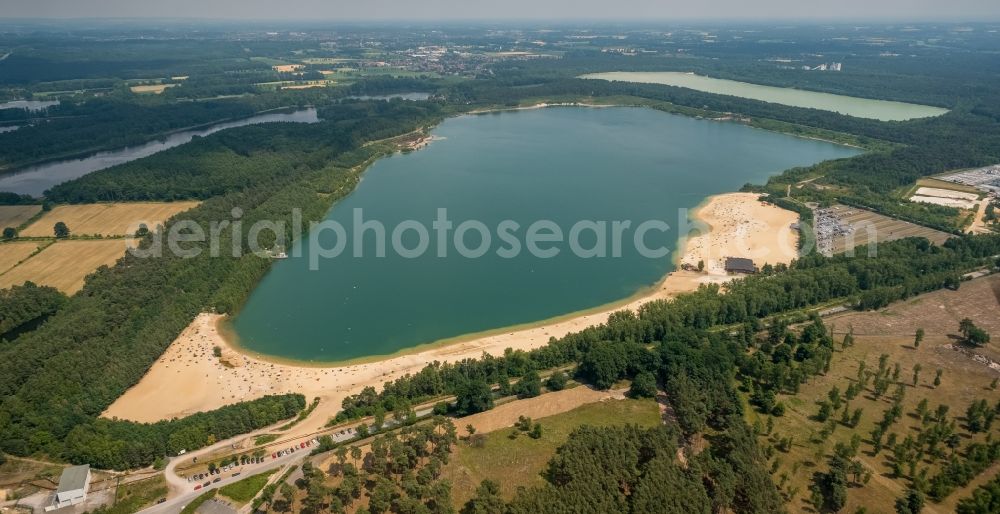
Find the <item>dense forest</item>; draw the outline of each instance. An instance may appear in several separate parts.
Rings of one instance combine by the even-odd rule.
[[[21,332],[33,328],[64,305],[67,300],[66,296],[54,288],[45,286],[39,287],[30,281],[21,286],[15,286],[8,289],[0,289],[0,340],[12,341]]]

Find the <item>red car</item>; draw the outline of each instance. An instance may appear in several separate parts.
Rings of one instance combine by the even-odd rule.
[[[306,447],[305,443],[303,442],[304,443],[300,443],[300,449],[302,449]]]
[[[276,459],[277,458],[277,454],[276,453],[272,453],[272,459]]]
[[[202,486],[203,485],[199,484],[194,487],[194,490],[198,490],[202,488]]]

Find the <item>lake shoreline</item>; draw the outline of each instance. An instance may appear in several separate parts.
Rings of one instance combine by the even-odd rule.
[[[509,112],[527,111],[546,108],[563,107],[606,108],[643,108],[656,110],[668,114],[690,117],[692,116],[659,108],[654,105],[639,103],[625,103],[621,102],[607,103],[594,103],[574,101],[575,102],[540,102],[533,104],[514,107],[499,107],[465,112],[461,115],[484,115]],[[779,130],[775,128],[768,128],[757,126],[751,123],[742,123],[738,121],[706,118],[696,118],[719,123],[736,123],[751,128],[807,140],[828,143],[851,148],[864,152],[869,152],[869,148],[847,142],[815,136],[805,135],[790,131]],[[716,114],[725,114],[720,112],[711,111]],[[602,97],[591,97],[596,100]]]
[[[606,321],[611,313],[624,309],[635,310],[645,303],[672,298],[681,293],[693,291],[704,284],[721,284],[735,278],[722,270],[722,260],[731,254],[752,255],[758,263],[788,263],[797,256],[796,234],[789,226],[799,219],[797,214],[760,201],[754,193],[726,193],[706,198],[691,214],[691,218],[700,224],[696,236],[682,239],[674,258],[676,264],[696,267],[699,260],[705,262],[705,272],[678,270],[668,272],[657,284],[616,302],[517,327],[506,327],[483,333],[470,334],[406,349],[391,355],[375,356],[348,362],[306,362],[260,355],[242,348],[232,338],[223,316],[209,313],[200,314],[157,360],[144,377],[111,405],[102,416],[149,422],[215,409],[231,403],[249,400],[269,394],[298,393],[322,399],[319,416],[310,416],[309,424],[318,423],[317,429],[339,410],[342,399],[368,386],[379,388],[383,383],[418,371],[428,364],[479,358],[485,353],[498,356],[507,348],[526,351],[546,345],[549,341]],[[213,356],[217,346],[222,358]]]

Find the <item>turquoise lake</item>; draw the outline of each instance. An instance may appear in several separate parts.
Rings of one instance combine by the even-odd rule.
[[[393,252],[388,232],[386,257],[375,257],[375,234],[365,234],[362,258],[352,257],[352,244],[338,257],[320,260],[316,270],[310,270],[310,242],[305,237],[287,259],[277,261],[232,323],[242,347],[264,354],[303,361],[338,361],[387,354],[452,337],[541,320],[621,300],[655,283],[672,268],[672,256],[646,258],[632,246],[632,231],[626,232],[621,257],[580,258],[563,242],[555,258],[539,258],[525,250],[511,259],[497,254],[503,245],[495,229],[505,219],[521,225],[514,233],[523,244],[527,227],[537,220],[551,220],[566,233],[580,220],[631,221],[633,228],[645,220],[663,220],[673,227],[668,232],[650,231],[644,241],[648,247],[676,247],[678,210],[693,208],[710,195],[736,190],[749,181],[759,183],[787,168],[856,155],[857,149],[755,129],[737,124],[694,119],[642,108],[586,108],[566,107],[449,118],[432,132],[437,140],[419,151],[382,158],[372,165],[355,191],[332,208],[326,217],[351,230],[355,208],[362,208],[364,220],[379,220],[389,232],[403,220],[417,220],[430,231],[429,250],[420,257],[406,258]],[[442,207],[456,227],[465,220],[480,220],[492,233],[492,246],[481,258],[462,257],[449,242],[447,257],[437,257],[437,239],[431,226]],[[326,230],[317,240],[327,249],[336,245],[335,233]],[[464,239],[467,247],[479,247],[482,235],[470,230]],[[580,246],[590,248],[597,241],[592,232],[582,232]],[[411,230],[401,240],[412,249],[419,237]]]
[[[682,87],[715,94],[734,96],[791,106],[824,110],[861,118],[874,119],[884,121],[903,121],[912,119],[938,116],[949,112],[943,108],[909,103],[863,98],[790,88],[768,86],[703,76],[684,72],[606,72],[584,75],[580,78],[628,82],[659,84]]]

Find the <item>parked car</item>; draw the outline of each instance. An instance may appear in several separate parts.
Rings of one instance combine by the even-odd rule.
[[[155,503],[160,504],[161,504],[166,502],[166,498],[161,498]]]
[[[202,485],[205,487],[207,487],[211,485],[211,482],[206,482]]]
[[[232,474],[232,477],[236,477],[240,475],[242,473],[238,472],[236,472]]]
[[[222,479],[221,477],[217,477],[211,482],[216,483],[217,483],[221,481]]]
[[[276,459],[278,455],[276,454],[278,453],[272,453],[272,459]]]
[[[199,490],[203,487],[202,484],[199,484],[194,487],[194,490]]]

